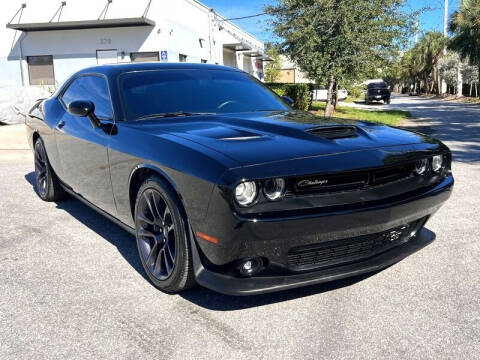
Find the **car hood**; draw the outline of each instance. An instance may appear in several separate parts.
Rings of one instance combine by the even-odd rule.
[[[372,123],[339,119],[326,119],[309,113],[297,111],[290,112],[262,112],[167,118],[145,121],[141,123],[142,130],[160,135],[166,133],[190,140],[228,156],[243,166],[300,158],[399,145],[414,144],[433,140],[419,134],[400,129]]]

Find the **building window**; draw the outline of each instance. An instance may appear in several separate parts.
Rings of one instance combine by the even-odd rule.
[[[207,63],[207,60],[205,59],[201,59],[201,63]]]
[[[132,62],[152,62],[159,61],[159,52],[132,52],[134,53],[130,53],[130,58]]]
[[[109,64],[117,63],[118,62],[117,53],[117,49],[107,49],[105,50],[96,50],[97,62],[98,65]]]
[[[27,56],[27,60],[29,75],[30,85],[54,85],[55,83],[54,75],[53,56],[49,55],[45,55],[41,56]]]
[[[187,60],[187,55],[181,54],[179,54],[179,62],[186,62]]]

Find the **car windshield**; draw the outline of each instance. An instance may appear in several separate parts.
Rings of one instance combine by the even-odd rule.
[[[120,86],[127,119],[136,120],[157,117],[184,116],[208,113],[229,113],[259,111],[284,111],[289,109],[279,97],[259,82],[254,80],[245,73],[225,70],[181,69],[183,70],[164,70],[146,71],[125,73],[120,76]]]

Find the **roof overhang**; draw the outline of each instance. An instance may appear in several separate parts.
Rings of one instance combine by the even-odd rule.
[[[238,43],[224,44],[223,47],[224,48],[234,51],[247,51],[253,49],[248,44],[241,42]]]
[[[262,62],[267,62],[274,61],[274,59],[269,56],[265,54],[262,54],[262,55],[255,57],[259,60],[264,61]]]
[[[260,51],[249,51],[247,52],[243,52],[244,56],[253,57],[261,61],[273,61],[273,59],[267,55]]]
[[[258,51],[248,51],[243,53],[244,56],[253,57],[257,57],[261,56],[261,53]]]
[[[117,27],[127,27],[150,26],[155,26],[155,21],[142,17],[137,18],[123,18],[113,19],[91,20],[74,21],[54,22],[33,23],[7,24],[6,27],[12,29],[18,30],[26,32],[39,31],[64,30],[83,29],[108,28]]]

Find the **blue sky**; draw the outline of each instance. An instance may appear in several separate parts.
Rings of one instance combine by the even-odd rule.
[[[264,5],[268,3],[274,3],[276,0],[200,0],[206,5],[215,9],[220,14],[228,18],[237,17],[255,14],[263,12]],[[406,0],[406,10],[411,9],[416,10],[425,7],[433,9],[426,12],[420,18],[421,31],[436,30],[443,31],[443,6],[444,0]],[[266,24],[266,16],[234,21],[238,25],[255,36],[264,41],[269,41],[274,39],[274,35],[268,30],[268,24]],[[456,9],[460,0],[449,0],[449,7],[450,13]]]

